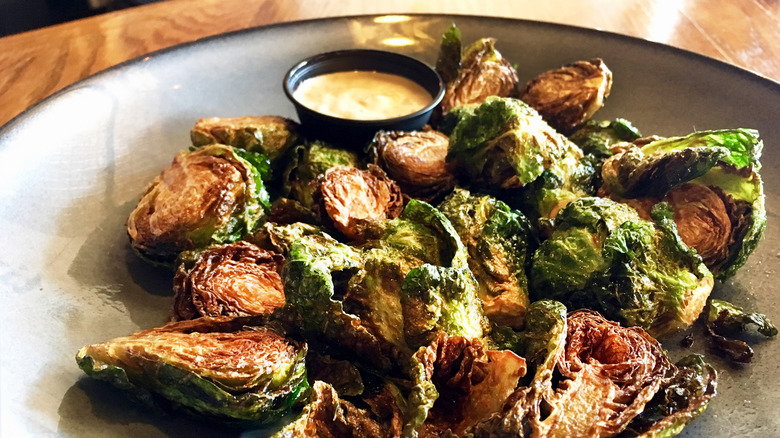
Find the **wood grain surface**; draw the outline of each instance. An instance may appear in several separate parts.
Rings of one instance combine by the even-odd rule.
[[[368,14],[417,13],[446,13],[518,18],[574,25],[624,34],[662,43],[706,55],[747,69],[776,81],[780,81],[780,2],[776,0],[481,0],[388,0],[379,2],[358,0],[168,0],[15,35],[0,38],[0,126],[27,108],[62,88],[98,71],[153,51],[225,32],[276,23],[327,17]]]

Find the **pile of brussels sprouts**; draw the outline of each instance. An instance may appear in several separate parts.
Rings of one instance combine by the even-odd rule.
[[[757,245],[767,224],[759,160],[762,144],[755,130],[735,129],[699,132],[672,138],[644,137],[626,119],[600,122],[591,119],[609,94],[613,75],[602,60],[581,61],[544,73],[525,84],[488,37],[462,48],[458,29],[454,25],[444,34],[437,68],[447,85],[446,97],[432,124],[419,132],[378,132],[369,145],[332,145],[308,137],[295,122],[276,116],[202,119],[191,129],[192,147],[178,154],[148,187],[126,223],[130,244],[142,259],[174,270],[171,323],[80,349],[76,362],[88,374],[127,390],[142,403],[240,427],[275,426],[277,437],[525,437],[673,436],[703,411],[716,392],[716,371],[697,354],[672,364],[657,339],[689,327],[705,309],[713,344],[735,360],[750,361],[751,347],[731,335],[753,325],[767,337],[778,332],[765,317],[708,297],[716,281],[733,276]]]

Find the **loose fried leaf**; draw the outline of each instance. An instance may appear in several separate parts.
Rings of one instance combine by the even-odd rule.
[[[709,303],[709,309],[707,319],[707,332],[713,347],[731,360],[738,362],[747,363],[751,362],[754,352],[748,343],[735,337],[740,333],[749,331],[750,326],[754,326],[759,333],[767,337],[775,337],[778,333],[777,329],[764,314],[746,312],[740,307],[722,300],[712,299]]]
[[[660,438],[675,436],[680,433],[685,426],[698,417],[706,408],[710,400],[716,395],[717,381],[717,374],[714,368],[704,361],[703,356],[694,354],[685,357],[676,363],[674,368],[668,373],[670,376],[652,400],[648,403],[643,412],[633,419],[626,430],[621,433],[619,437]]]
[[[341,399],[333,387],[322,381],[317,381],[313,383],[311,399],[297,419],[272,436],[272,438],[307,438],[311,437],[326,438],[359,438],[371,436],[376,437],[395,437],[399,435],[392,433],[392,427],[378,419],[368,411],[357,407],[348,401]]]
[[[547,352],[544,364],[554,363],[560,378],[553,379],[552,369],[547,365],[538,367],[534,379],[529,386],[521,386],[509,398],[502,411],[476,426],[471,433],[476,437],[508,437],[527,436],[550,437],[592,437],[611,436],[625,429],[631,420],[639,414],[662,386],[666,374],[673,367],[666,357],[659,343],[640,328],[624,328],[590,311],[576,311],[567,317],[565,349],[546,347],[539,352]],[[529,327],[533,327],[530,318],[529,311]]]
[[[626,119],[618,118],[611,121],[588,121],[569,136],[570,140],[579,146],[585,155],[593,155],[599,158],[605,158],[613,155],[612,150],[613,146],[617,145],[624,142],[633,142],[641,137],[641,133]]]

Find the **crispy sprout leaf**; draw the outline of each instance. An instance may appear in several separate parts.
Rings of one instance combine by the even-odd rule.
[[[181,264],[174,278],[174,318],[178,320],[192,319],[202,316],[246,316],[263,314],[285,304],[283,286],[279,272],[284,261],[281,255],[264,250],[248,242],[241,241],[209,248],[202,252],[191,267]]]
[[[317,226],[301,222],[295,222],[288,224],[281,224],[270,222],[265,222],[252,233],[246,240],[264,249],[278,253],[284,256],[288,255],[292,245],[296,240],[304,236],[311,235],[317,235],[329,238],[331,237]]]
[[[611,156],[613,146],[617,145],[624,142],[633,142],[641,137],[641,133],[626,119],[618,118],[611,121],[603,121],[599,122],[591,120],[587,122],[570,135],[569,139],[580,147],[585,155],[593,155],[599,158],[605,158]]]
[[[450,83],[456,80],[460,71],[462,43],[461,42],[461,32],[453,23],[442,36],[440,50],[436,64],[436,70],[445,83]]]
[[[704,356],[694,354],[685,357],[676,363],[674,368],[667,374],[671,375],[641,413],[633,419],[626,430],[621,433],[619,437],[663,438],[675,436],[680,433],[685,426],[698,417],[706,408],[710,400],[716,395],[717,381],[717,374],[715,369],[704,361]]]
[[[612,79],[612,73],[601,58],[585,61],[578,61],[562,67],[544,72],[527,83],[519,95],[521,99],[539,112],[542,117],[554,128],[560,132],[569,133],[587,121],[604,105],[604,101],[611,91]]]
[[[272,422],[288,411],[308,387],[304,363],[307,348],[306,344],[291,340],[269,329],[245,327],[252,320],[220,317],[177,322],[82,348],[75,357],[79,367],[89,376],[108,381],[121,388],[129,390],[146,404],[159,403],[183,410],[194,415],[244,426],[255,426]]]
[[[707,331],[713,348],[735,362],[747,363],[752,361],[754,351],[747,342],[736,338],[739,333],[747,332],[751,326],[754,326],[757,332],[767,337],[775,337],[778,333],[777,329],[764,314],[746,312],[740,307],[722,300],[710,299],[707,319]]]

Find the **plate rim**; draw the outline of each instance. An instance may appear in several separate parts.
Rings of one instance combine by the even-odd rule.
[[[183,42],[142,54],[93,73],[70,84],[29,106],[0,127],[0,139],[15,129],[22,121],[61,96],[88,83],[95,81],[131,66],[163,57],[172,52],[183,51],[196,46],[253,33],[284,27],[291,27],[357,19],[364,20],[389,15],[402,15],[419,19],[430,18],[446,19],[451,17],[454,22],[458,19],[513,22],[522,23],[527,26],[536,26],[578,32],[594,36],[599,35],[668,52],[673,55],[689,57],[699,62],[711,65],[715,68],[724,69],[769,88],[780,98],[780,82],[749,69],[688,49],[677,47],[664,43],[612,31],[570,24],[522,18],[504,17],[485,15],[420,13],[362,14],[313,18],[258,25],[207,36],[190,41]]]

